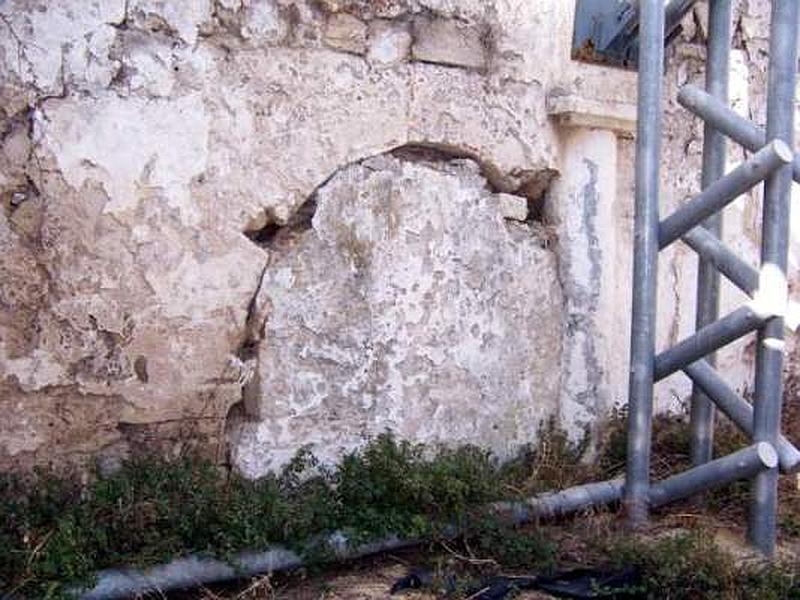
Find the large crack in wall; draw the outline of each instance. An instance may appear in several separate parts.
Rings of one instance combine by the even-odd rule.
[[[242,360],[251,362],[253,375],[245,387],[243,407],[234,409],[229,427],[234,465],[251,477],[282,466],[302,446],[310,445],[328,461],[388,428],[405,438],[427,443],[478,443],[505,457],[531,440],[540,424],[556,410],[558,380],[550,375],[559,368],[562,297],[545,225],[529,217],[528,204],[540,202],[544,184],[524,188],[539,190],[539,198],[500,193],[484,175],[496,171],[463,156],[468,152],[421,145],[408,145],[340,169],[322,184],[286,225],[269,224],[249,236],[269,250],[269,259],[251,314],[251,338],[243,345]],[[551,171],[539,174],[542,183],[552,179]]]

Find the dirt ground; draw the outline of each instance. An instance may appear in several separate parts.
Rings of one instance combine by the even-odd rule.
[[[202,600],[370,600],[393,598],[400,600],[436,600],[442,598],[442,594],[429,590],[405,590],[391,595],[391,588],[400,579],[404,577],[413,569],[430,561],[432,555],[422,552],[410,552],[400,555],[388,555],[344,565],[320,574],[297,573],[291,576],[257,578],[240,590],[204,590],[180,595],[181,600],[197,599]],[[547,594],[525,591],[513,597],[521,600],[541,600],[553,597]],[[482,588],[476,588],[474,594],[479,593]]]
[[[428,586],[421,590],[405,590],[391,595],[391,588],[401,578],[419,569],[455,573],[464,568],[480,568],[484,558],[464,556],[451,548],[437,544],[378,556],[330,567],[317,572],[298,572],[254,579],[250,582],[222,588],[189,592],[173,597],[177,600],[369,600],[396,598],[400,600],[436,600],[445,597],[441,587]],[[657,515],[650,530],[643,537],[651,539],[678,535],[698,526],[713,536],[717,545],[734,558],[743,567],[763,563],[763,559],[746,544],[744,521],[722,519],[705,511],[696,511],[687,504]],[[586,537],[610,528],[625,527],[620,513],[593,514],[546,528],[551,534],[558,537],[561,548],[559,567],[565,570],[591,566],[597,557],[586,556],[583,542]],[[800,556],[800,544],[796,538],[784,540],[778,551],[780,560],[796,562]],[[469,590],[466,598],[478,595],[482,589],[473,579],[456,577],[456,585],[460,585],[462,592]],[[524,600],[543,600],[555,597],[541,592],[522,591],[507,597]],[[533,575],[537,573],[506,571],[501,569],[500,574],[511,577]]]

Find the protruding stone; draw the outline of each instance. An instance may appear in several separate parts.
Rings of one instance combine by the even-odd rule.
[[[288,32],[288,25],[281,15],[278,7],[275,3],[262,0],[251,4],[246,11],[241,33],[244,38],[267,44],[276,44],[283,40]]]
[[[481,69],[487,67],[488,53],[486,40],[481,28],[452,19],[426,17],[415,18],[414,25],[414,42],[412,48],[413,59],[420,61],[468,68]]]
[[[369,46],[367,57],[371,62],[386,65],[392,65],[407,59],[409,55],[412,41],[410,33],[405,25],[387,20],[377,20],[370,23],[369,34]]]
[[[367,28],[366,24],[359,19],[351,15],[344,13],[338,13],[330,16],[326,24],[325,33],[325,42],[329,47],[347,52],[358,54],[364,54],[366,50]]]
[[[211,16],[211,2],[207,0],[194,0],[190,2],[165,2],[157,0],[133,0],[128,7],[128,14],[145,29],[152,30],[165,29],[169,32],[175,32],[185,43],[192,45],[196,42],[199,26]]]
[[[528,209],[527,198],[510,194],[501,193],[503,194],[497,194],[500,210],[504,218],[522,222],[526,221],[528,217]]]

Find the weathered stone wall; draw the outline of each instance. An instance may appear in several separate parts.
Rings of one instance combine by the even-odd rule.
[[[626,396],[635,74],[570,60],[573,3],[560,0],[127,0],[8,0],[0,3],[0,407],[0,467],[25,469],[35,464],[97,460],[111,468],[123,455],[146,448],[176,453],[193,444],[253,475],[279,465],[301,445],[312,442],[328,458],[387,427],[415,440],[482,443],[505,455],[532,439],[541,421],[553,414],[578,436]],[[739,9],[735,66],[738,108],[763,116],[765,0],[750,0]],[[669,100],[664,207],[677,205],[697,189],[700,127]],[[689,250],[677,248],[662,258],[662,343],[691,332],[695,265]],[[702,4],[671,54],[667,91],[673,99],[678,84],[702,77]],[[731,212],[728,236],[753,257],[757,242],[757,198],[744,198]],[[741,388],[752,380],[734,359],[752,356],[752,345],[742,345],[723,361]],[[677,376],[658,388],[661,405],[685,396],[688,385]]]
[[[536,437],[537,424],[557,410],[558,378],[550,376],[560,360],[562,301],[554,254],[546,248],[546,235],[527,221],[528,208],[524,198],[490,192],[474,161],[416,162],[384,155],[346,168],[317,191],[314,219],[295,233],[271,244],[275,256],[267,267],[255,305],[259,330],[255,375],[248,391],[248,413],[259,420],[242,423],[234,460],[248,473],[259,473],[289,459],[301,442],[313,444],[326,459],[358,444],[364,437],[387,429],[417,441],[486,444],[504,453]]]

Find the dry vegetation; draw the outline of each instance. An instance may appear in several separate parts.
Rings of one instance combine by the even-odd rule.
[[[260,578],[230,586],[173,594],[175,599],[234,600],[281,598],[383,598],[396,580],[415,568],[428,574],[423,590],[403,593],[406,598],[480,598],[480,590],[500,575],[538,575],[579,567],[615,569],[633,566],[639,575],[635,598],[799,598],[793,548],[800,545],[800,496],[793,478],[782,478],[781,541],[789,560],[767,566],[742,552],[749,494],[746,482],[710,492],[704,505],[686,501],[655,514],[655,526],[646,537],[626,535],[623,518],[614,507],[556,523],[541,523],[514,530],[479,507],[498,499],[518,498],[621,474],[625,451],[625,414],[616,414],[609,423],[608,436],[597,461],[590,465],[579,461],[583,451],[552,426],[543,430],[539,443],[505,466],[474,447],[433,451],[401,442],[388,435],[379,437],[359,453],[346,457],[336,469],[324,469],[309,452],[301,453],[282,475],[250,483],[189,456],[173,461],[150,458],[129,462],[118,472],[82,486],[71,479],[40,473],[38,485],[5,477],[0,488],[0,589],[29,598],[62,598],[68,585],[90,581],[93,570],[127,564],[150,565],[189,553],[205,552],[224,557],[238,551],[279,543],[306,554],[310,566],[292,574]],[[331,565],[325,552],[310,551],[307,540],[335,530],[345,531],[356,543],[395,534],[429,540],[426,545],[410,551],[344,565]],[[656,418],[653,457],[654,477],[661,478],[687,467],[689,438],[684,416]],[[786,434],[800,440],[800,381],[791,378],[787,386]],[[723,419],[719,419],[715,450],[721,455],[742,446],[747,440]],[[448,524],[458,523],[467,534],[453,540],[442,534]]]

